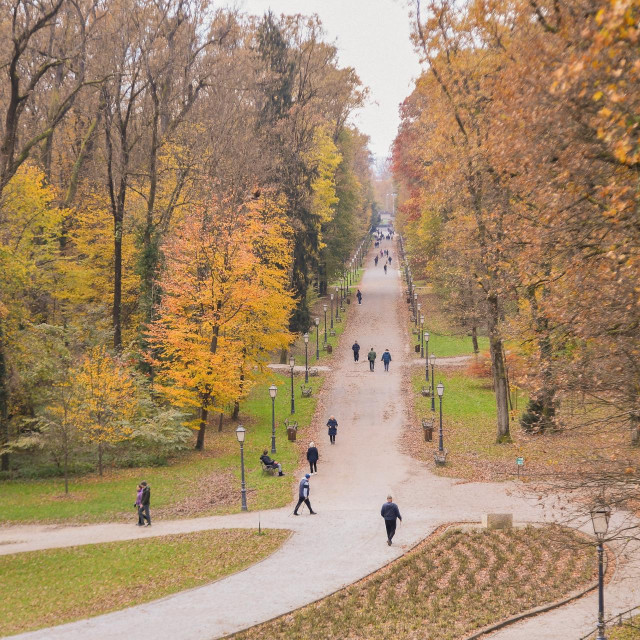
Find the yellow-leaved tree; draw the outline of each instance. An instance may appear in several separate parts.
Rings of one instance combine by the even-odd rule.
[[[189,426],[198,430],[196,449],[204,448],[206,427],[210,411],[222,411],[225,405],[237,401],[247,393],[271,350],[285,346],[289,343],[288,321],[294,302],[287,287],[290,264],[290,229],[284,216],[284,203],[263,197],[239,204],[232,199],[224,200],[213,199],[206,207],[195,209],[185,215],[175,234],[164,246],[166,269],[160,283],[162,300],[155,319],[148,329],[148,341],[151,348],[150,361],[154,371],[154,386],[173,404],[190,411],[194,417]]]

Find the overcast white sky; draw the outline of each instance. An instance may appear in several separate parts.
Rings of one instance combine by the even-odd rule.
[[[324,26],[327,41],[333,42],[338,46],[340,65],[354,67],[364,85],[370,88],[371,95],[370,102],[354,119],[355,124],[371,138],[370,149],[378,158],[387,156],[399,124],[398,106],[412,90],[412,81],[419,75],[420,69],[417,55],[413,50],[409,39],[410,25],[407,6],[403,0],[237,0],[237,6],[249,13],[261,15],[270,8],[275,14],[318,14]]]

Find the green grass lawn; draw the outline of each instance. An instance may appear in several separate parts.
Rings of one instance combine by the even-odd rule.
[[[168,508],[167,517],[173,517],[227,513],[239,511],[240,472],[239,447],[235,435],[236,423],[228,420],[222,433],[217,433],[215,417],[209,427],[205,452],[191,452],[165,467],[108,470],[103,477],[92,475],[73,479],[70,486],[70,495],[65,498],[62,479],[23,481],[7,481],[0,483],[0,512],[3,522],[89,522],[120,519],[134,516],[133,506],[136,484],[144,479],[152,486],[152,512]],[[248,430],[245,448],[249,509],[263,509],[283,506],[291,500],[291,476],[283,478],[266,475],[261,470],[259,457],[265,447],[270,450],[271,436],[271,400],[268,393],[268,385],[274,380],[279,389],[276,401],[277,459],[283,463],[285,472],[291,473],[298,465],[298,451],[295,443],[288,442],[283,422],[290,414],[290,389],[288,376],[272,374],[270,379],[253,390],[241,408],[240,420]],[[300,384],[304,379],[296,375],[294,382],[296,405],[295,419],[299,421],[299,438],[304,438],[304,430],[310,423],[316,407],[316,393],[322,385],[323,376],[312,377],[309,384],[315,389],[313,398],[301,398]],[[188,509],[174,513],[170,511],[176,504],[200,502],[197,512]],[[228,485],[224,496],[219,496],[222,485]]]
[[[640,615],[624,621],[622,625],[618,626],[612,626],[607,628],[607,638],[610,640],[640,640]],[[596,634],[591,637],[595,640]]]
[[[117,542],[0,556],[0,635],[7,635],[55,625],[105,613],[156,599],[180,591],[206,584],[250,566],[274,552],[288,536],[289,532],[278,530],[265,530],[261,536],[255,531],[235,529],[209,531],[122,542]]]
[[[311,605],[233,636],[238,640],[292,640],[300,638],[366,640],[385,640],[391,638],[428,638],[432,640],[452,640],[465,637],[476,630],[542,604],[556,600],[575,589],[591,583],[596,575],[596,557],[593,547],[572,531],[555,527],[527,528],[506,531],[479,530],[468,532],[453,530],[427,540],[406,555],[371,576]]]

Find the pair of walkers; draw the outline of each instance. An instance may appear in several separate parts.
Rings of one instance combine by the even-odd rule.
[[[377,354],[373,348],[371,347],[367,357],[368,361],[369,361],[370,371],[374,372],[375,368],[375,363],[377,356]],[[389,371],[389,364],[391,361],[391,355],[388,348],[384,350],[386,351],[382,354],[381,359],[383,363],[385,371]]]
[[[145,520],[146,522],[146,526],[151,526],[150,509],[150,486],[144,481],[137,486],[136,499],[134,507],[137,511],[138,517],[138,521],[137,526],[145,526]]]

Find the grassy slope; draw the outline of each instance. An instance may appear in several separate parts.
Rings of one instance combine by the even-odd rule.
[[[261,560],[278,548],[289,534],[280,530],[269,530],[260,535],[256,532],[238,529],[209,531],[123,542],[109,543],[0,556],[0,636],[46,627],[143,603],[186,589],[202,585],[243,569]]]

